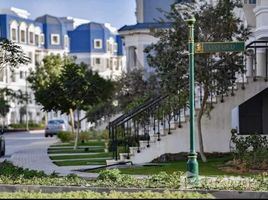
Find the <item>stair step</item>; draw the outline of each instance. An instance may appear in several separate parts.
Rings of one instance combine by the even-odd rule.
[[[130,158],[131,154],[129,153],[130,154],[126,153],[119,153],[120,162],[121,161],[130,161]],[[128,157],[129,155],[129,159]]]

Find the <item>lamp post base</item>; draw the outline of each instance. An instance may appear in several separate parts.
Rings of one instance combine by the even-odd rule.
[[[197,154],[195,153],[193,153],[188,156],[187,169],[187,176],[188,180],[192,183],[197,183],[199,179],[199,173],[198,175],[199,169],[197,159]]]

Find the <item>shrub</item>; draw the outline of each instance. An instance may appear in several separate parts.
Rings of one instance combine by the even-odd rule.
[[[79,136],[79,140],[82,142],[86,142],[90,140],[90,136],[89,132],[81,131],[83,132],[80,132]]]
[[[72,132],[66,131],[62,131],[58,133],[57,136],[61,141],[62,142],[70,142],[74,140],[74,134],[73,136]]]
[[[110,170],[104,170],[99,173],[98,179],[101,180],[105,180],[118,181],[116,180],[120,179],[120,177],[121,173],[119,169],[114,169]]]
[[[12,178],[16,178],[22,176],[27,179],[30,179],[34,177],[49,177],[42,171],[38,171],[34,170],[24,169],[20,167],[14,166],[11,162],[7,161],[3,161],[5,162],[0,163],[0,176],[12,176]]]
[[[35,199],[60,199],[58,198],[65,199],[161,199],[165,198],[170,199],[187,199],[198,198],[211,199],[215,198],[212,195],[208,194],[202,194],[195,192],[171,192],[167,190],[168,191],[162,192],[164,193],[147,191],[143,192],[120,192],[112,191],[108,193],[102,193],[90,191],[67,192],[61,193],[52,193],[52,194],[37,192],[21,192],[9,193],[3,192],[5,193],[0,193],[1,198],[5,199],[9,198],[16,199],[14,198],[24,199],[28,198]]]
[[[28,126],[30,129],[37,128],[45,128],[45,124],[43,123],[38,123],[30,122],[29,121]],[[12,128],[23,129],[27,128],[26,127],[26,123],[20,123],[18,124],[12,124],[8,125]]]
[[[266,136],[262,136],[259,134],[254,134],[247,136],[242,137],[244,136],[239,137],[234,130],[233,132],[232,130],[232,135],[231,140],[235,145],[235,150],[233,153],[234,158],[235,162],[239,167],[239,168],[244,167],[247,169],[267,169],[268,167],[268,141]]]

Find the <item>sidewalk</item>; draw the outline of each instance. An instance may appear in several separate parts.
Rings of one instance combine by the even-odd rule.
[[[55,137],[50,138],[45,138],[43,131],[29,131],[31,132],[16,133],[5,135],[6,141],[6,157],[0,158],[0,162],[5,160],[10,161],[15,165],[20,167],[27,168],[34,170],[43,171],[47,174],[50,174],[54,172],[61,176],[65,176],[69,174],[75,174],[81,177],[89,179],[95,179],[98,175],[98,173],[89,173],[77,171],[75,170],[81,170],[99,167],[101,165],[76,166],[64,166],[60,167],[52,163],[47,153],[48,148],[50,145],[58,143],[60,141]],[[138,178],[142,178],[145,176],[137,176]]]

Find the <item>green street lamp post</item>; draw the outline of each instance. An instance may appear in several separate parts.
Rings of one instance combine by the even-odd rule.
[[[194,26],[196,19],[193,17],[185,21],[188,23],[189,31],[189,38],[188,42],[189,58],[189,83],[190,95],[189,99],[190,103],[190,153],[188,157],[187,168],[187,177],[191,182],[195,182],[198,181],[198,169],[197,154],[195,148],[195,102],[194,91],[195,87],[194,74]]]

